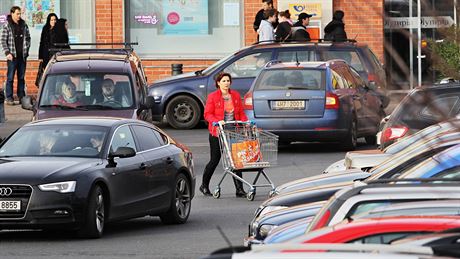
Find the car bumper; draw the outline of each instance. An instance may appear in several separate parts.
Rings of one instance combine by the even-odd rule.
[[[298,141],[337,141],[342,139],[348,134],[348,124],[338,112],[334,111],[326,111],[323,117],[319,118],[272,118],[265,118],[255,117],[253,111],[245,111],[248,119],[255,122],[258,127],[264,130],[269,131],[279,136],[281,140]]]
[[[44,192],[34,186],[29,197],[15,198],[17,197],[8,198],[8,200],[21,200],[21,210],[12,215],[11,212],[0,212],[0,229],[17,229],[28,228],[32,229],[55,228],[64,229],[62,228],[73,229],[78,228],[82,223],[85,207],[85,200],[78,201],[75,197],[74,193],[68,193],[64,194],[51,191],[49,192]]]

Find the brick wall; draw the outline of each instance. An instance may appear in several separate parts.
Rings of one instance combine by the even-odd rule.
[[[360,42],[368,43],[381,60],[383,61],[383,0],[334,0],[334,10],[340,9],[345,12],[345,20],[347,33],[350,38],[355,38]],[[96,42],[124,42],[124,19],[123,0],[96,0]],[[149,82],[169,76],[171,73],[171,64],[176,63],[182,63],[184,66],[184,72],[190,72],[205,68],[217,61],[215,60],[143,60],[144,67],[146,66],[146,74]],[[244,9],[243,13],[244,21],[244,41],[246,45],[256,42],[256,34],[253,29],[253,21],[256,13],[261,7],[261,0],[244,0]],[[27,65],[26,78],[26,82],[28,86],[28,94],[37,94],[37,89],[34,85],[38,63],[36,60],[29,60]],[[0,68],[2,74],[6,75],[6,64]]]
[[[384,61],[384,51],[383,47],[384,37],[383,25],[384,5],[384,0],[334,0],[333,7],[334,10],[343,10],[345,14],[344,21],[348,38],[356,38],[357,42],[367,43],[373,51],[380,59],[382,61]]]

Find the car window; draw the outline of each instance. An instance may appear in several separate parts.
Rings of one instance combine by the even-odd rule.
[[[164,145],[164,144],[163,140],[158,132],[148,127],[135,125],[133,128],[138,140],[139,140],[140,151],[143,151],[152,149],[160,147]]]
[[[325,61],[326,61],[334,59],[340,59],[344,60],[355,69],[359,72],[364,71],[365,71],[363,64],[358,54],[353,50],[328,50],[322,52],[324,62]]]
[[[284,62],[301,62],[314,61],[318,60],[316,58],[315,51],[312,50],[308,51],[298,51],[291,50],[287,51],[279,51],[277,60]]]
[[[262,72],[258,78],[254,88],[256,90],[279,90],[290,89],[321,90],[325,89],[325,70],[311,69],[297,69],[293,70],[287,69],[270,69]]]
[[[440,98],[435,100],[431,102],[420,112],[420,116],[427,119],[437,120],[437,121],[447,117],[448,116],[453,112],[453,109],[457,107],[457,111],[454,113],[457,114],[458,112],[459,96],[450,96],[448,97]]]
[[[76,73],[74,74],[65,74],[51,75],[47,76],[41,95],[39,106],[44,107],[56,106],[79,107],[83,106],[87,109],[100,109],[100,105],[110,109],[121,109],[130,108],[133,104],[133,92],[128,75],[117,74],[95,73]]]
[[[419,232],[400,232],[398,233],[386,233],[374,235],[363,237],[360,238],[349,242],[347,243],[364,244],[389,244],[394,241],[411,236],[418,234],[423,234]]]
[[[366,52],[370,54],[367,54],[371,57],[370,58],[372,65],[373,63],[374,69],[379,69],[383,66],[382,65],[379,60],[376,56],[371,49],[367,48],[366,47]]]
[[[28,127],[24,127],[15,132],[4,144],[0,149],[0,156],[7,156],[11,157],[18,156],[52,156],[75,157],[98,157],[107,134],[108,129],[104,127],[67,125],[54,125],[52,126]],[[93,142],[94,138],[100,140],[98,143]]]
[[[242,57],[229,65],[223,71],[232,75],[233,78],[251,77],[255,77],[266,64],[268,62],[271,60],[272,52],[263,52],[261,53],[255,53]]]
[[[133,148],[136,152],[137,150],[133,136],[129,127],[130,126],[122,126],[116,130],[113,136],[112,141],[110,148],[110,152],[114,152],[120,147],[128,147]]]
[[[460,166],[455,166],[457,167],[454,167],[439,173],[433,176],[433,177],[438,178],[460,178]]]

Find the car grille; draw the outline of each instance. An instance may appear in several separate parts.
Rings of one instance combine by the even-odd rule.
[[[5,195],[0,195],[0,201],[21,201],[21,207],[20,211],[0,211],[0,219],[8,219],[12,218],[15,219],[24,217],[32,193],[32,189],[30,186],[22,185],[0,185],[0,189],[3,188],[11,188],[12,190],[11,194],[7,196]]]

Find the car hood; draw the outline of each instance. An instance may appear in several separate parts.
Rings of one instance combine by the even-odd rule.
[[[44,110],[39,110],[36,115],[36,120],[60,117],[88,116],[103,117],[117,117],[129,119],[136,119],[137,117],[135,109],[111,110],[65,110],[49,109]]]
[[[165,78],[158,80],[157,80],[152,84],[154,85],[158,85],[166,83],[169,83],[182,80],[183,79],[187,79],[191,78],[198,77],[195,73],[196,72],[191,72],[187,73],[181,74],[178,75]]]
[[[360,169],[373,167],[378,165],[393,155],[391,154],[381,152],[383,151],[377,150],[365,150],[367,151],[353,152],[347,152],[344,163],[347,168],[356,168]]]
[[[35,185],[50,182],[70,180],[75,179],[76,174],[96,165],[101,163],[100,158],[82,158],[40,157],[23,157],[19,158],[8,158],[0,159],[0,182],[4,184],[26,184]]]

